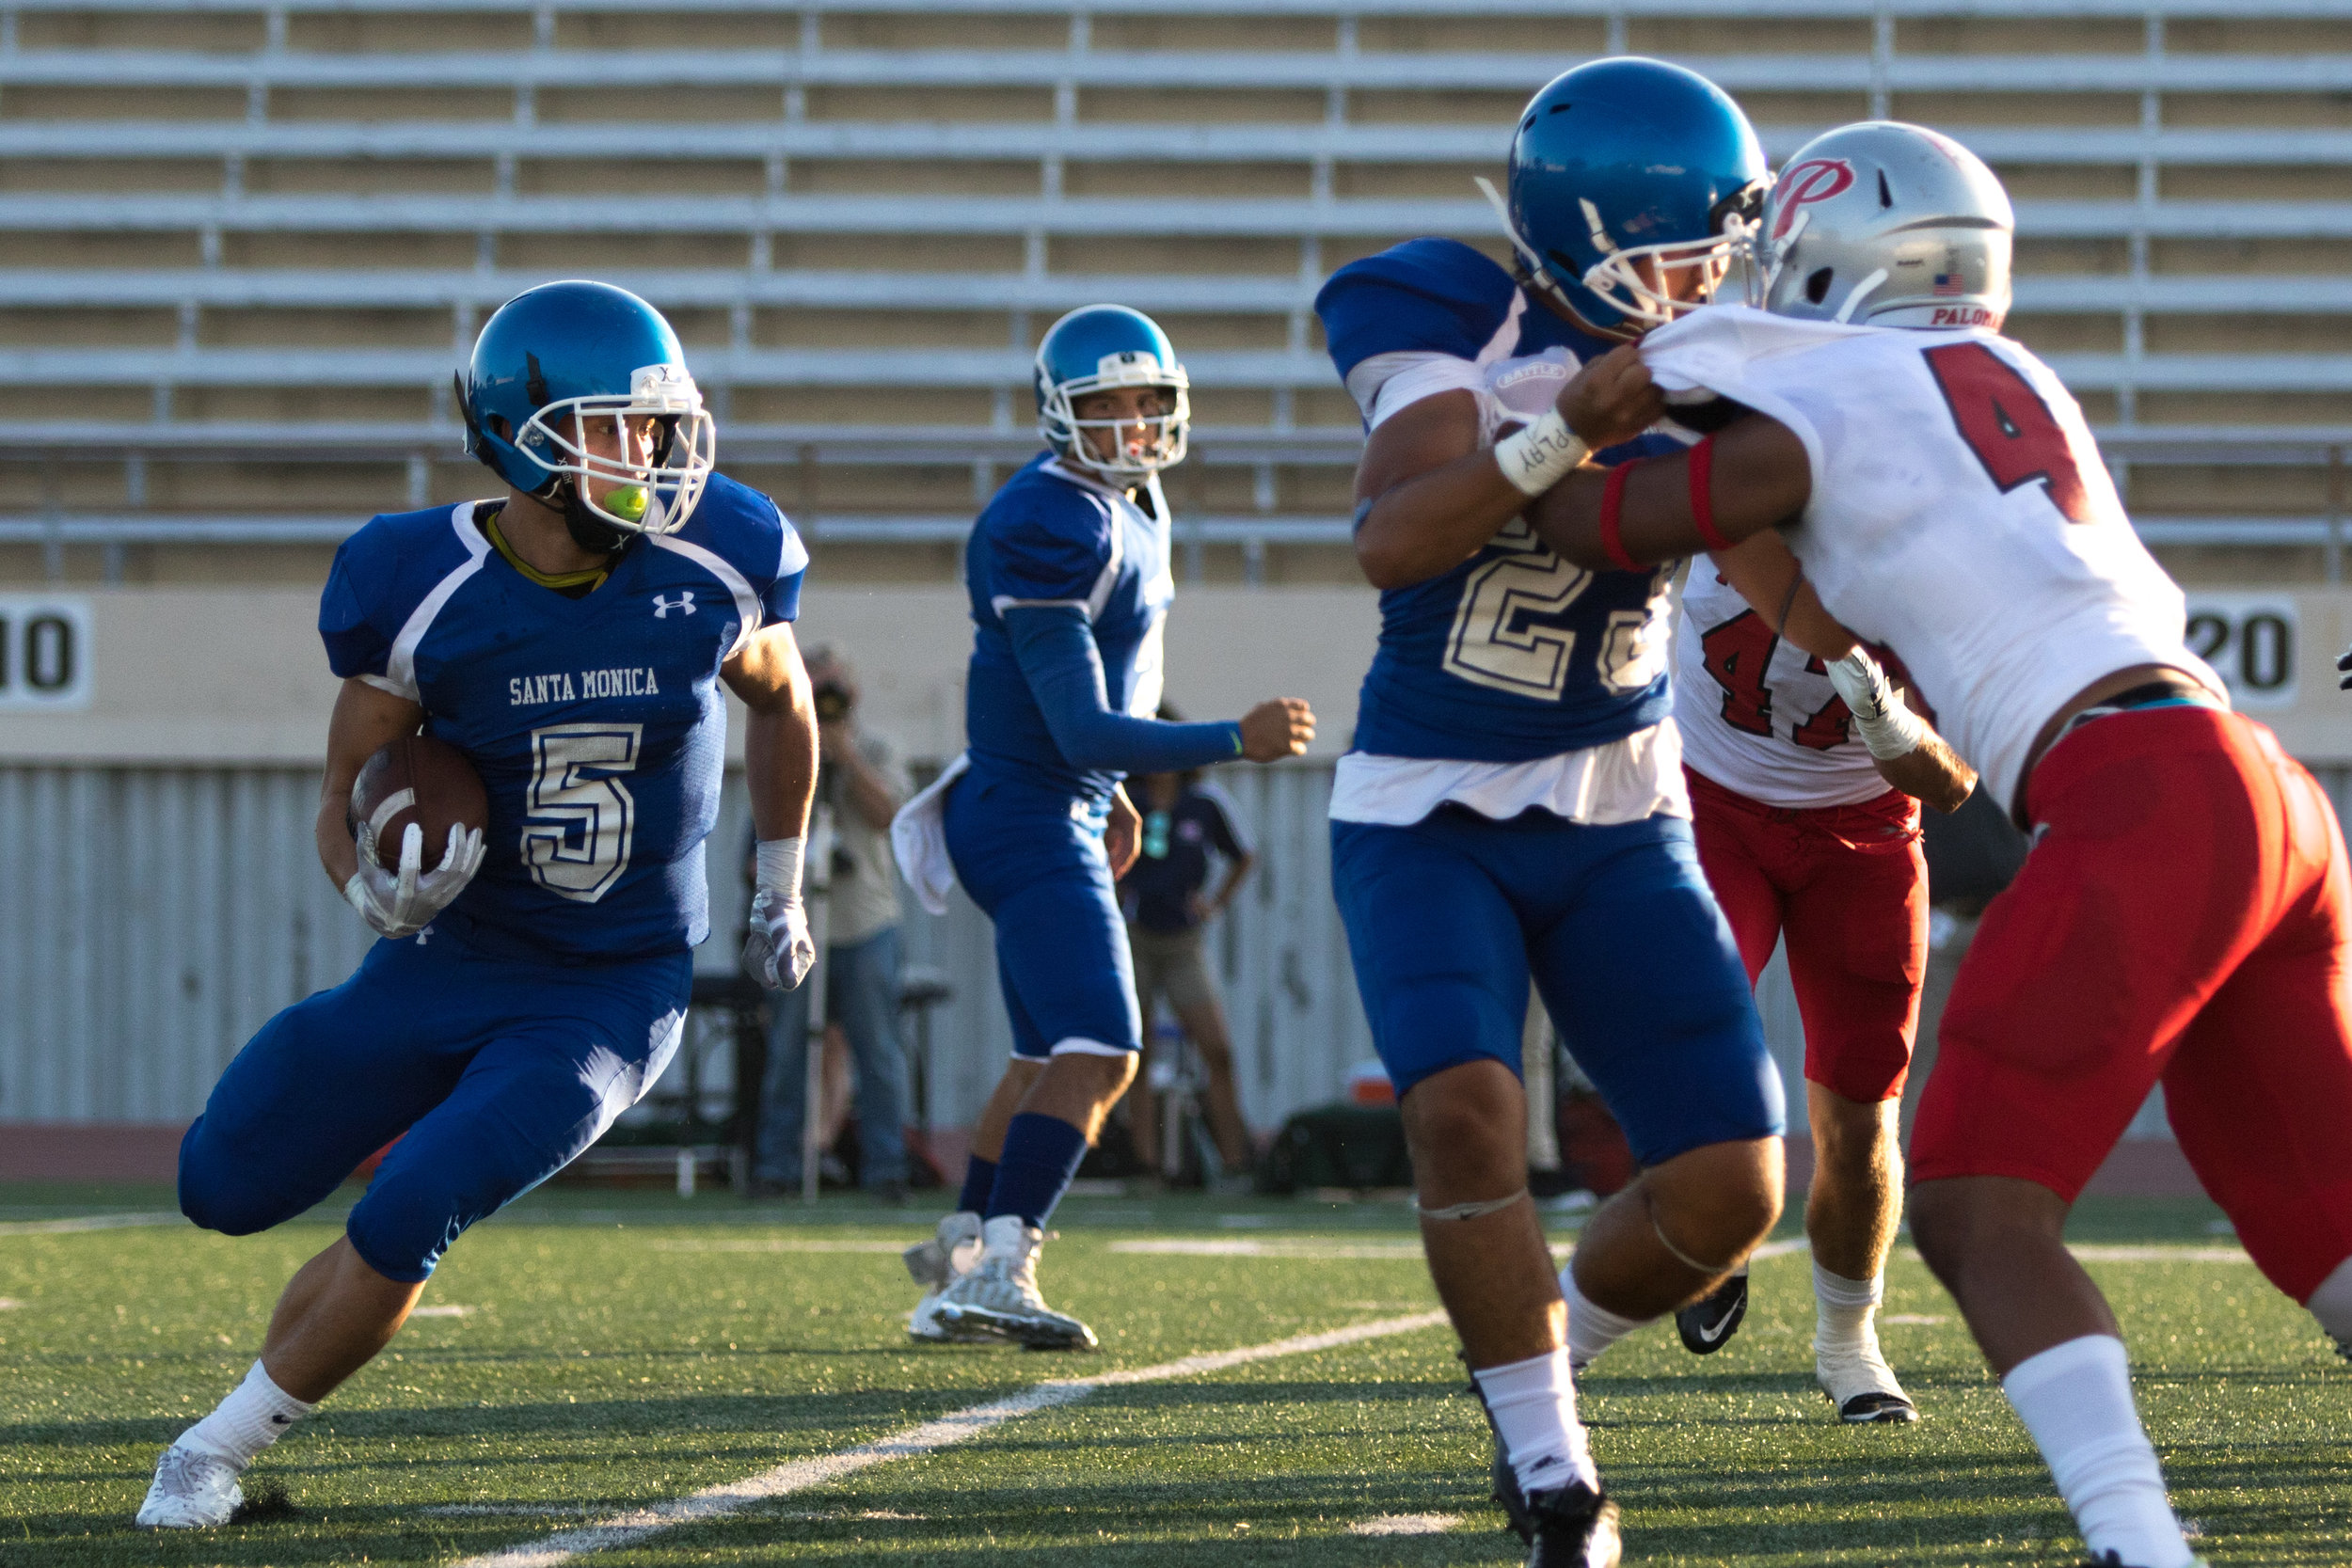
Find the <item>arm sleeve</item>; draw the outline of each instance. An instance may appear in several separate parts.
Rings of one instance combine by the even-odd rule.
[[[1110,709],[1100,655],[1083,610],[1073,606],[1024,606],[1004,617],[1019,665],[1058,749],[1076,768],[1170,772],[1230,760],[1241,754],[1240,728],[1234,721],[1174,723],[1122,715]]]

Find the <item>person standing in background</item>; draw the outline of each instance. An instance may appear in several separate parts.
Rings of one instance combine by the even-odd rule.
[[[1230,905],[1256,860],[1231,797],[1195,770],[1143,775],[1136,798],[1144,816],[1138,858],[1118,887],[1134,958],[1136,994],[1146,1044],[1145,1087],[1130,1101],[1131,1128],[1136,1154],[1147,1169],[1170,1178],[1177,1172],[1161,1168],[1157,1108],[1151,1091],[1150,1056],[1155,1002],[1164,993],[1185,1033],[1193,1040],[1206,1075],[1206,1115],[1226,1176],[1248,1172],[1252,1152],[1234,1082],[1231,1038],[1216,985],[1203,954],[1203,931],[1207,922]],[[1212,850],[1225,861],[1225,874],[1216,894],[1207,895]],[[1172,721],[1178,716],[1164,706],[1159,717]]]
[[[888,829],[904,795],[883,742],[855,724],[857,692],[851,669],[827,648],[812,653],[809,668],[819,731],[818,804],[830,810],[833,826],[825,957],[826,1049],[830,1057],[837,1038],[855,1069],[860,1186],[893,1205],[904,1201],[909,1171],[905,1129],[910,1075],[898,1027],[901,915]],[[763,1196],[798,1189],[801,1184],[809,1028],[807,993],[795,990],[773,1003],[752,1193]],[[829,1148],[842,1123],[827,1074],[822,1147]]]

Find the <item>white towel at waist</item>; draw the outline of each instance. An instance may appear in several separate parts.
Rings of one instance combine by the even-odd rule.
[[[968,753],[961,753],[944,768],[935,781],[905,803],[893,818],[890,832],[894,856],[902,876],[924,908],[935,916],[947,913],[947,895],[955,885],[955,875],[946,840],[944,819],[947,791],[970,767]]]

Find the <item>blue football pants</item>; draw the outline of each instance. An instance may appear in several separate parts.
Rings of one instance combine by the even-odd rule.
[[[486,957],[428,931],[423,937],[376,942],[350,980],[285,1009],[268,1022],[230,1065],[181,1146],[179,1190],[183,1212],[199,1226],[236,1236],[257,1232],[296,1216],[326,1198],[366,1157],[398,1137],[348,1221],[350,1242],[368,1265],[394,1281],[421,1282],[462,1231],[548,1178],[585,1149],[652,1085],[677,1048],[691,993],[691,958],[686,951],[589,966],[541,965]]]
[[[1059,1047],[1095,1053],[1140,1051],[1141,1025],[1134,990],[1132,957],[1103,841],[1104,808],[1025,783],[986,777],[976,770],[958,782],[948,796],[945,823],[947,846],[961,884],[993,923],[1000,979],[1018,1057],[1043,1062]]]
[[[1531,977],[1565,1043],[1624,1128],[1635,1157],[1648,1166],[1710,1143],[1776,1136],[1784,1130],[1785,1090],[1766,1046],[1739,951],[1701,873],[1689,821],[1666,816],[1606,827],[1576,824],[1537,809],[1500,823],[1451,803],[1412,826],[1333,822],[1333,881],[1374,1040],[1400,1097],[1432,1074],[1473,1060],[1493,1059],[1518,1072]]]

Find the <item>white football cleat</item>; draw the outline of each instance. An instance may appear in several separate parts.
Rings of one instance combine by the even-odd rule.
[[[984,1343],[993,1336],[976,1328],[950,1326],[938,1314],[938,1303],[947,1287],[977,1265],[982,1250],[980,1215],[961,1211],[941,1218],[936,1236],[905,1249],[901,1258],[914,1279],[927,1289],[908,1318],[908,1333],[913,1339],[933,1343]]]
[[[1045,1234],[1016,1216],[1002,1216],[987,1225],[989,1246],[975,1268],[953,1280],[941,1293],[935,1309],[940,1321],[951,1330],[990,1334],[1018,1342],[1031,1350],[1096,1350],[1098,1338],[1083,1322],[1047,1307],[1037,1286],[1037,1259]]]
[[[243,1501],[239,1465],[208,1450],[175,1443],[161,1454],[153,1481],[135,1520],[137,1527],[145,1528],[205,1528],[227,1525]]]
[[[1836,1408],[1840,1421],[1848,1424],[1907,1423],[1918,1421],[1919,1414],[1882,1354],[1874,1331],[1866,1328],[1860,1346],[1831,1351],[1817,1342],[1817,1380]]]

